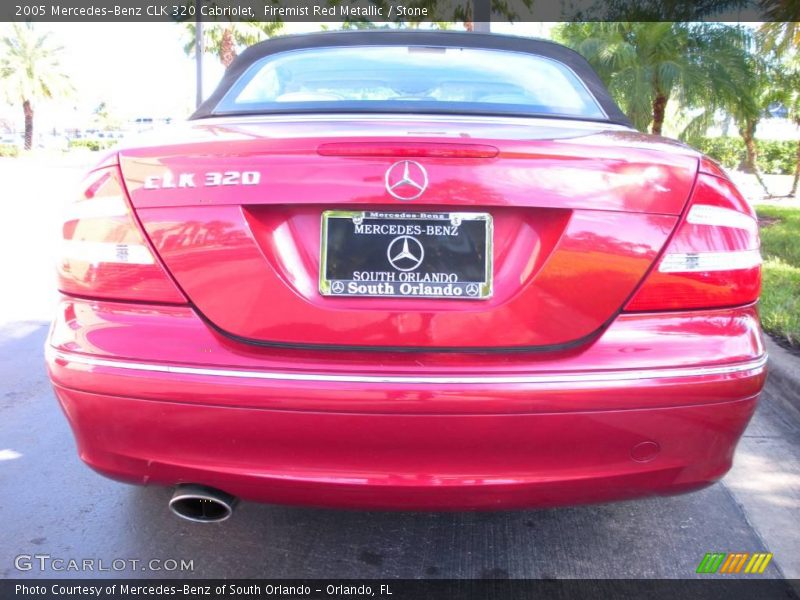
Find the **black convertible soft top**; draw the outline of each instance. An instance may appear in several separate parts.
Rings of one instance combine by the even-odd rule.
[[[630,122],[611,97],[602,81],[587,61],[578,53],[560,44],[545,40],[505,35],[467,32],[403,30],[366,30],[323,32],[272,38],[249,47],[232,63],[212,95],[198,107],[189,119],[198,119],[216,116],[215,109],[228,91],[251,65],[266,56],[294,50],[343,46],[425,45],[501,50],[533,54],[555,60],[569,67],[582,81],[600,105],[607,116],[604,121],[630,126]]]

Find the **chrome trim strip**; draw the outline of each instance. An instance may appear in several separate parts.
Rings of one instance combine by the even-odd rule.
[[[536,126],[570,129],[584,129],[637,131],[633,127],[610,122],[563,118],[554,118],[529,116],[487,115],[424,113],[365,113],[354,112],[350,113],[308,113],[260,115],[239,115],[235,114],[209,117],[196,121],[205,125],[226,125],[240,121],[250,123],[276,123],[315,122],[374,121],[399,123],[405,121],[416,123],[421,121],[453,123],[499,124]],[[442,140],[453,139],[445,136]]]
[[[590,373],[578,372],[559,374],[480,376],[404,376],[382,375],[345,375],[259,371],[234,369],[206,368],[145,363],[99,358],[59,351],[49,346],[44,353],[48,361],[60,360],[90,366],[175,374],[286,381],[340,383],[397,384],[533,384],[615,382],[651,379],[667,379],[697,376],[726,375],[763,369],[769,359],[766,354],[757,359],[732,365],[697,367],[682,367],[644,370],[610,371]]]

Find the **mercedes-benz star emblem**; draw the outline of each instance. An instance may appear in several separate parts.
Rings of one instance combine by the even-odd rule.
[[[426,171],[422,165],[414,161],[404,160],[395,163],[386,171],[385,180],[385,185],[389,194],[398,199],[403,200],[413,200],[420,197],[426,189],[428,185],[428,176]]]
[[[339,281],[334,281],[332,284],[331,289],[333,293],[339,294],[343,292],[344,292],[345,287],[343,282]]]
[[[480,287],[478,284],[474,283],[469,283],[466,287],[467,294],[471,296],[477,296],[480,292]]]
[[[419,267],[423,261],[424,257],[424,249],[422,245],[416,238],[406,235],[395,237],[389,245],[387,249],[387,257],[390,264],[399,271],[411,271]]]

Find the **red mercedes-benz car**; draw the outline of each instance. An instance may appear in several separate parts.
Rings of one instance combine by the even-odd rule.
[[[250,47],[232,64],[217,90],[183,126],[113,153],[88,174],[64,222],[58,286],[63,296],[46,348],[50,378],[76,437],[80,458],[100,473],[126,482],[178,486],[170,506],[181,516],[207,522],[228,517],[237,498],[261,502],[392,509],[493,509],[593,502],[696,490],[724,475],[764,383],[766,358],[757,313],[761,263],[755,214],[719,166],[686,145],[635,131],[584,59],[565,47],[545,41],[473,33],[361,31],[278,38]]]

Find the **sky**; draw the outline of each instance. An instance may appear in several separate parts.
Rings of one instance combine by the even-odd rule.
[[[61,62],[65,72],[69,74],[77,94],[67,103],[77,106],[79,112],[92,110],[104,101],[114,110],[128,118],[177,116],[188,112],[193,107],[195,91],[195,69],[193,59],[185,54],[183,47],[190,39],[183,26],[175,23],[60,23],[46,25],[63,49]],[[224,70],[213,57],[204,57],[205,76],[204,87],[210,93]]]
[[[51,32],[53,40],[63,47],[60,58],[64,71],[69,74],[76,92],[73,97],[42,103],[36,109],[41,132],[59,125],[77,127],[87,120],[102,101],[124,120],[146,117],[159,118],[166,117],[183,118],[192,112],[195,101],[195,60],[187,56],[183,48],[190,39],[184,26],[176,23],[51,23],[35,25],[39,29]],[[492,24],[493,32],[546,37],[552,25],[547,23]],[[204,94],[210,95],[224,72],[216,56],[206,55],[204,59]],[[4,99],[0,93],[0,116],[21,130],[21,108],[3,105]],[[287,23],[282,33],[299,33],[320,30],[321,23]]]

